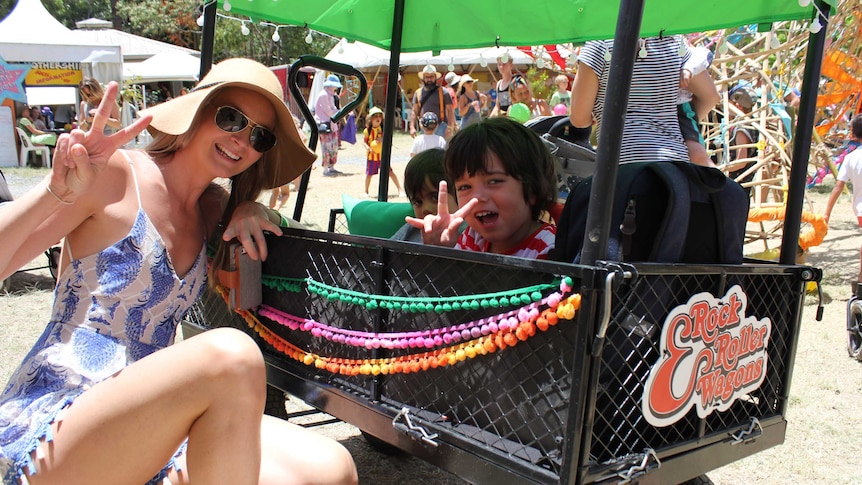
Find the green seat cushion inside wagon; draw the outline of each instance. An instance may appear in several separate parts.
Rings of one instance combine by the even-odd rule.
[[[363,200],[346,195],[342,195],[342,203],[350,234],[385,238],[389,238],[404,225],[406,216],[413,216],[414,212],[411,203],[400,203]]]

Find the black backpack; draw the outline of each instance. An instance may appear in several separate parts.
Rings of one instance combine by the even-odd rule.
[[[749,202],[748,196],[741,186],[716,169],[702,167],[686,162],[640,162],[619,165],[612,215],[607,259],[616,261],[702,264],[707,263],[741,264]],[[578,184],[568,196],[558,226],[555,247],[550,259],[567,262],[580,262],[585,230],[589,198],[593,178],[589,177]]]
[[[717,170],[693,165],[687,162],[640,162],[619,165],[613,204],[607,260],[634,262],[684,263],[691,264],[714,263],[741,264],[749,198],[741,186]],[[652,427],[642,416],[638,397],[648,377],[651,364],[657,360],[661,327],[668,310],[693,294],[709,288],[688,285],[693,281],[653,276],[629,282],[629,287],[616,293],[619,299],[614,306],[602,351],[595,408],[591,458],[598,462],[614,459],[634,447],[653,447],[662,442],[662,431]],[[592,176],[579,183],[570,193],[559,221],[555,250],[550,257],[562,261],[580,263],[592,180]],[[697,416],[690,412],[678,427],[691,427]]]

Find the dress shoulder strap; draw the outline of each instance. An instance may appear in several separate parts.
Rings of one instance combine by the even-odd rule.
[[[125,159],[129,165],[132,176],[134,183],[138,204],[138,208],[141,209],[142,207],[141,197],[139,187],[133,162],[129,156],[126,150],[119,150],[119,152]]]

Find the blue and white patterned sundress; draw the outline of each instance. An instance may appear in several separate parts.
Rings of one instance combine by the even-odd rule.
[[[0,476],[3,484],[19,483],[22,472],[34,472],[31,454],[41,439],[52,440],[51,426],[60,411],[90,387],[111,376],[131,363],[173,343],[177,325],[190,306],[200,295],[206,284],[206,263],[204,246],[186,277],[180,278],[175,272],[164,242],[142,207],[138,190],[138,213],[129,235],[98,253],[71,262],[59,277],[54,293],[54,303],[50,320],[42,335],[12,377],[0,399]],[[161,481],[173,461],[150,482]],[[136,191],[138,186],[132,167]]]

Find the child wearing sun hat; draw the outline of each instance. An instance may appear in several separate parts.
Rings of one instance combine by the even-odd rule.
[[[364,143],[367,153],[365,187],[365,195],[370,198],[373,197],[369,192],[371,178],[379,173],[382,155],[383,141],[383,131],[382,127],[384,115],[383,111],[374,105],[369,111],[366,121],[366,127],[363,132],[364,138]],[[400,197],[405,197],[405,194],[394,171],[390,168],[389,175],[395,186],[398,191]]]

